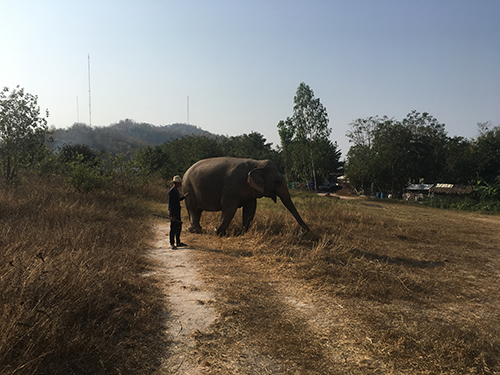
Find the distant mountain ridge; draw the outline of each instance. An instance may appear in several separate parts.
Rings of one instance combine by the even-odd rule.
[[[218,137],[218,135],[211,133],[193,125],[178,123],[167,125],[156,126],[148,123],[138,123],[130,119],[126,119],[104,127],[92,127],[88,125],[80,123],[76,123],[66,129],[54,129],[52,148],[56,148],[68,144],[82,144],[87,145],[93,149],[99,151],[104,150],[114,154],[130,152],[147,145],[155,146],[189,135],[212,137]]]

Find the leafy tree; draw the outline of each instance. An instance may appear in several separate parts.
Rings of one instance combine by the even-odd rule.
[[[412,111],[401,122],[385,117],[370,117],[366,119],[358,119],[350,124],[351,129],[346,134],[354,144],[348,152],[348,161],[346,167],[346,173],[352,182],[364,189],[369,185],[379,190],[390,191],[394,194],[401,191],[409,181],[418,182],[421,178],[429,182],[437,182],[445,176],[448,138],[443,125],[426,112],[422,113]]]
[[[134,156],[134,159],[140,167],[147,175],[152,174],[160,171],[166,166],[170,165],[169,156],[161,146],[147,146],[138,150]]]
[[[372,165],[373,181],[374,185],[378,190],[385,191],[390,190],[393,194],[397,191],[401,191],[405,186],[409,179],[413,169],[412,162],[412,134],[409,128],[394,120],[388,120],[379,124],[374,131],[373,147],[374,157]]]
[[[322,176],[328,175],[327,171],[336,172],[336,170],[329,170],[329,168],[338,168],[340,155],[336,145],[329,140],[331,130],[328,126],[329,121],[327,111],[318,98],[314,98],[314,92],[309,86],[302,82],[297,89],[294,99],[294,105],[292,117],[278,123],[278,130],[281,141],[281,147],[284,153],[284,162],[291,176],[303,180],[313,180],[315,188],[317,187],[317,171],[321,171]],[[324,158],[325,153],[330,156]]]
[[[263,159],[275,159],[276,157],[275,152],[271,149],[272,143],[266,143],[266,140],[263,135],[257,132],[252,132],[249,134],[244,134],[240,136],[226,137],[221,138],[219,142],[221,153],[225,156],[229,156],[243,158],[249,158],[262,160]]]
[[[387,116],[380,118],[377,116],[364,119],[359,118],[355,120],[349,124],[350,130],[345,134],[349,138],[349,142],[353,143],[356,146],[365,146],[371,148],[372,143],[373,139],[373,132],[378,124],[389,120]]]
[[[174,175],[178,174],[182,175],[190,166],[199,160],[211,157],[221,156],[219,145],[217,139],[204,136],[197,136],[191,135],[171,141],[165,143],[161,145],[153,147],[149,146],[141,148],[134,157],[141,169],[149,173],[159,173],[165,179],[171,179]]]
[[[500,176],[500,126],[494,126],[496,127],[485,129],[482,133],[481,132],[474,145],[475,155],[474,155],[477,167],[477,173],[484,182],[491,184],[495,182],[497,176]]]
[[[467,185],[475,183],[477,176],[477,167],[474,158],[474,143],[463,137],[458,136],[456,137],[449,138],[445,147],[445,154],[446,152],[444,169],[442,174],[444,182],[451,182],[463,185]]]
[[[336,142],[334,143],[328,139],[319,139],[314,144],[316,156],[316,170],[317,174],[325,180],[330,180],[330,176],[339,172],[343,167],[343,163],[340,161],[341,153]]]
[[[98,165],[99,157],[98,152],[96,152],[87,145],[79,144],[71,145],[73,144],[67,144],[59,148],[59,158],[63,163],[80,162],[94,166]]]
[[[345,168],[346,175],[347,175],[351,184],[358,189],[363,191],[369,187],[371,188],[371,185],[375,179],[374,169],[372,166],[374,158],[373,155],[373,149],[368,146],[360,144],[356,144],[351,146],[347,154],[347,162]]]
[[[221,156],[219,148],[216,140],[205,136],[200,137],[191,135],[193,136],[186,136],[164,144],[162,148],[169,156],[170,165],[168,170],[163,170],[163,176],[168,179],[170,179],[177,174],[181,175],[194,163],[202,159],[212,157]]]
[[[430,182],[436,182],[442,178],[446,157],[446,145],[448,140],[444,125],[428,113],[419,113],[412,110],[402,122],[402,125],[412,133],[411,142],[411,169],[409,179],[413,181],[418,181],[421,177]]]
[[[280,148],[282,160],[284,164],[285,172],[286,176],[291,176],[293,163],[292,162],[292,141],[294,135],[291,120],[292,119],[288,118],[285,121],[281,120],[277,125],[281,143],[281,147]]]
[[[10,91],[6,86],[0,93],[0,162],[2,165],[3,176],[7,179],[13,179],[16,175],[20,168],[28,167],[41,160],[44,155],[45,149],[45,141],[46,137],[49,132],[46,118],[40,116],[40,109],[37,103],[37,96],[25,93],[24,89],[18,86]],[[45,116],[48,117],[48,110]]]
[[[353,143],[348,152],[347,157],[348,161],[345,169],[351,183],[362,191],[369,187],[371,190],[376,177],[374,173],[376,169],[374,165],[375,163],[375,152],[372,146],[375,130],[381,124],[385,122],[392,121],[387,116],[381,117],[376,116],[363,119],[359,118],[349,124],[350,129],[346,134],[350,143]]]

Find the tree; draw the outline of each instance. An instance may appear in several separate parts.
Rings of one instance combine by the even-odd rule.
[[[66,144],[59,148],[59,156],[60,160],[64,163],[79,162],[87,164],[92,166],[96,166],[99,161],[99,156],[97,152],[96,152],[87,145],[79,144]]]
[[[386,116],[380,117],[376,116],[364,119],[358,118],[349,124],[350,130],[345,134],[349,138],[349,142],[354,144],[350,148],[347,155],[347,162],[345,169],[351,183],[358,188],[364,191],[368,186],[371,190],[376,177],[374,173],[376,169],[374,165],[375,161],[375,152],[373,148],[374,131],[384,122],[393,121]]]
[[[263,135],[257,132],[252,132],[249,134],[244,134],[240,136],[224,137],[220,138],[219,143],[222,155],[243,158],[248,158],[260,160],[265,159],[270,159],[274,161],[276,158],[275,151],[271,150],[272,143],[266,143],[266,140]]]
[[[441,123],[427,112],[419,113],[412,110],[402,122],[402,125],[411,132],[411,162],[412,170],[409,179],[416,182],[423,177],[426,181],[433,182],[437,182],[443,178],[443,174],[446,158],[446,146],[448,139],[445,129],[445,125]]]
[[[177,174],[181,175],[193,164],[201,159],[213,157],[222,156],[216,139],[203,136],[190,135],[170,141],[158,146],[147,146],[142,148],[135,154],[134,159],[137,164],[145,174],[157,173],[163,178],[168,180]]]
[[[281,143],[281,147],[280,148],[285,170],[285,175],[291,176],[292,172],[292,148],[293,132],[292,128],[291,119],[289,118],[285,121],[281,120],[277,125]]]
[[[492,128],[485,129],[478,137],[474,144],[476,165],[477,165],[477,174],[486,182],[491,184],[495,182],[498,176],[500,176],[500,125]]]
[[[401,192],[409,181],[419,182],[422,178],[428,182],[437,182],[445,176],[448,138],[443,125],[426,112],[422,113],[412,111],[401,122],[387,117],[370,117],[366,119],[358,119],[350,124],[351,130],[346,134],[354,144],[348,152],[348,161],[346,167],[346,173],[350,180],[362,188],[369,184],[379,190],[384,191],[390,191],[394,194]]]
[[[477,166],[474,160],[474,143],[464,137],[456,136],[448,139],[446,147],[446,151],[445,163],[443,173],[443,181],[465,185],[475,184],[477,177]]]
[[[361,144],[356,144],[351,146],[347,154],[347,162],[345,166],[345,172],[348,177],[351,184],[355,187],[362,191],[371,186],[375,178],[374,173],[374,169],[372,165],[374,159],[373,154],[373,150],[371,147]]]
[[[319,99],[314,97],[314,91],[302,81],[297,90],[294,100],[293,115],[285,120],[278,123],[278,130],[281,141],[281,147],[284,153],[284,161],[286,167],[294,177],[303,180],[313,180],[315,190],[317,186],[317,170],[325,171],[333,165],[340,166],[340,153],[337,149],[337,145],[328,140],[332,130],[328,126],[329,121],[326,109],[322,104]],[[330,158],[322,157],[326,151]],[[333,164],[329,158],[334,159]],[[321,166],[317,165],[321,160]]]
[[[46,137],[49,132],[46,118],[40,116],[40,109],[37,103],[37,96],[25,93],[24,89],[18,86],[10,91],[6,86],[0,93],[0,160],[4,177],[9,180],[15,177],[20,168],[27,167],[38,161],[43,155],[45,141]],[[45,115],[48,117],[48,110]]]
[[[364,119],[359,118],[355,120],[349,124],[350,130],[345,134],[349,138],[349,142],[354,144],[354,146],[365,146],[370,148],[373,140],[373,132],[376,127],[381,123],[390,120],[385,116],[381,118],[377,116]]]
[[[372,165],[374,186],[381,191],[389,191],[393,194],[402,190],[408,182],[413,171],[412,150],[412,134],[409,128],[394,120],[389,120],[379,124],[374,131],[373,148],[374,159]]]

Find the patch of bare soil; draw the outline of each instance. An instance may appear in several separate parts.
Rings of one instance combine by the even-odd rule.
[[[160,263],[160,271],[165,275],[166,291],[171,307],[171,313],[168,319],[169,332],[173,341],[170,352],[166,354],[164,373],[172,374],[322,374],[333,373],[372,374],[393,373],[387,365],[369,355],[370,338],[364,333],[352,309],[356,307],[343,305],[333,297],[329,297],[278,272],[268,263],[257,257],[249,257],[244,253],[237,254],[203,249],[203,236],[188,234],[182,235],[192,247],[170,250],[167,225],[156,225],[157,240],[153,255]]]

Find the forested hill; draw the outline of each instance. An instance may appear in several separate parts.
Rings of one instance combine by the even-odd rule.
[[[150,145],[160,145],[166,142],[180,138],[187,135],[192,135],[212,137],[218,136],[196,126],[177,123],[169,125],[156,126],[148,123],[138,123],[130,119],[126,119],[104,127],[92,127],[81,123],[77,123],[66,129],[54,129],[52,148],[56,148],[65,144],[84,144],[97,151],[104,150],[114,154],[119,153],[124,153],[135,150],[143,146]]]

